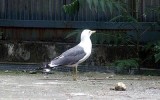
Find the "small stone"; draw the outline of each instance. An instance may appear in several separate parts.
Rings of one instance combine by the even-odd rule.
[[[27,72],[27,70],[22,70],[22,72]]]
[[[30,74],[37,74],[37,71],[29,71]]]
[[[48,79],[50,77],[47,75],[45,75],[44,78]]]
[[[10,71],[6,70],[5,69],[5,73],[8,73]]]
[[[110,77],[114,77],[114,75],[110,75]]]
[[[107,77],[105,78],[107,79],[115,77],[113,76],[115,75],[111,75]]]
[[[115,86],[115,90],[118,91],[125,91],[126,89],[126,85],[122,82],[118,82]]]

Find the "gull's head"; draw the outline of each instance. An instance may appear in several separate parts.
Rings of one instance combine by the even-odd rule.
[[[91,35],[97,31],[86,29],[82,31],[81,36],[81,40],[86,38],[90,38]]]

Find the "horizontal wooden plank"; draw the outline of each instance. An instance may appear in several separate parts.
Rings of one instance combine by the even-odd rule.
[[[18,27],[35,28],[80,28],[84,29],[82,28],[97,29],[123,29],[130,30],[135,29],[136,26],[139,29],[146,29],[150,27],[155,30],[160,30],[160,26],[159,26],[154,22],[139,22],[138,25],[136,23],[122,22],[104,22],[88,21],[57,21],[41,20],[0,20],[0,27]]]

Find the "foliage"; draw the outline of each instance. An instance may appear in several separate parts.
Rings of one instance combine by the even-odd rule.
[[[160,6],[156,7],[153,7],[149,9],[147,9],[149,10],[145,12],[151,12],[151,11],[156,13],[159,14],[160,14]]]
[[[145,70],[141,73],[143,73],[143,75],[152,76],[160,76],[160,74],[159,70]]]
[[[158,42],[154,43],[154,50],[155,54],[154,52],[155,63],[156,62],[160,61],[160,41],[156,41]],[[160,14],[160,6],[156,7],[153,7],[148,10],[149,11],[151,11],[157,13],[159,16]],[[156,23],[160,26],[160,16]]]
[[[2,38],[3,32],[0,32],[0,41]]]
[[[158,43],[155,43],[154,49],[155,53],[154,55],[155,59],[155,63],[156,62],[160,61],[160,41],[156,42]]]
[[[135,49],[136,57],[138,59],[133,59],[119,60],[115,61],[115,65],[119,66],[120,67],[138,67],[138,68],[140,72],[140,67],[139,65],[143,63],[142,59],[140,59],[140,55],[139,53],[141,49],[141,41],[143,34],[150,30],[154,30],[157,24],[160,25],[160,19],[159,19],[148,27],[144,29],[140,29],[144,26],[141,26],[138,22],[138,15],[137,11],[139,6],[140,0],[135,0],[135,4],[133,4],[133,9],[131,9],[127,8],[127,6],[124,2],[124,0],[72,0],[75,2],[79,2],[79,4],[78,8],[80,7],[87,4],[89,6],[90,10],[97,12],[100,10],[104,12],[105,13],[109,11],[112,16],[112,12],[113,13],[115,10],[120,14],[111,17],[113,18],[109,20],[112,22],[117,22],[120,20],[122,20],[124,22],[130,22],[132,23],[121,25],[129,25],[133,27],[135,35],[134,40],[132,36],[128,36],[123,32],[115,33],[117,32],[104,32],[106,33],[101,32],[94,34],[92,37],[94,43],[98,43],[103,44],[101,43],[110,44],[117,45],[117,46],[122,44],[123,45],[131,44],[135,46],[137,48]],[[155,59],[155,62],[158,62],[160,59],[160,42],[157,42],[154,46],[153,54],[152,54],[147,58],[144,60],[152,59],[154,55]],[[148,11],[149,13],[144,12],[143,14],[143,18],[144,17],[150,13],[150,11],[157,13],[155,14],[160,14],[160,7],[158,6],[159,7],[150,8]],[[153,47],[153,45],[151,43],[150,45],[146,45],[146,50],[148,49],[152,49]],[[72,5],[68,6],[74,10],[77,9],[77,8],[74,8],[74,2]],[[65,9],[65,12],[70,9],[63,8]],[[72,33],[72,34],[68,36],[76,35]],[[64,7],[66,6],[68,5],[64,5]],[[73,11],[71,12],[76,12],[74,11]],[[130,14],[132,13],[133,15]],[[107,9],[108,11],[106,11]]]
[[[63,6],[64,11],[69,14],[72,14],[79,10],[79,0],[72,0],[73,2],[69,4]]]
[[[81,7],[86,4],[88,4],[88,5],[91,11],[92,10],[93,10],[97,12],[98,10],[102,10],[103,12],[107,12],[106,11],[107,8],[111,14],[112,14],[114,10],[118,11],[119,12],[123,12],[121,11],[125,12],[127,11],[125,7],[125,3],[123,3],[123,0],[72,0],[72,3],[68,4],[63,6],[65,12],[71,14],[76,12],[79,8],[80,7]]]
[[[80,41],[80,34],[78,34],[82,32],[82,30],[75,30],[70,32],[66,35],[65,39],[66,38],[69,38],[73,36],[76,36],[76,42]]]
[[[117,45],[126,45],[130,44],[131,40],[132,39],[127,36],[125,32],[96,32],[96,33],[92,35],[92,42],[95,44],[104,44],[115,45],[119,46]],[[67,34],[66,38],[69,38],[73,36],[76,36],[76,42],[81,41],[79,40],[80,38],[80,34],[78,34],[82,32],[82,30],[75,30]]]
[[[137,23],[138,21],[132,16],[126,13],[122,13],[124,14],[121,14],[112,18],[110,21],[111,22],[116,22],[121,19],[124,21],[122,22],[132,22]]]
[[[145,45],[144,44],[143,50],[146,51],[151,50],[152,52],[148,58],[146,58],[146,60],[150,59],[151,60],[154,56],[155,62],[156,64],[159,60],[160,62],[160,41],[156,41],[158,42],[150,42]]]
[[[106,14],[107,13],[108,15],[108,11],[112,16],[113,18],[109,21],[116,21],[123,20],[123,22],[137,22],[137,17],[132,16],[130,13],[131,11],[132,13],[132,10],[128,8],[127,9],[127,5],[124,0],[71,0],[73,1],[69,4],[64,5],[63,8],[65,12],[71,15],[71,14],[75,14],[75,12],[79,11],[80,6],[82,8],[84,6],[88,6],[91,11],[96,11],[94,12],[102,11]],[[113,16],[114,11],[115,12],[117,12],[117,14]],[[139,2],[139,0],[136,1]],[[135,6],[137,6],[136,4]],[[136,9],[138,9],[137,7]]]
[[[100,44],[106,44],[119,46],[117,45],[123,45],[128,43],[129,39],[125,32],[99,32],[95,34],[94,34],[92,38],[93,40],[92,39],[93,43]]]
[[[134,68],[137,68],[139,65],[139,61],[138,63],[139,59],[137,58],[132,58],[130,59],[118,60],[113,63],[114,66],[124,68],[132,68],[130,67]]]

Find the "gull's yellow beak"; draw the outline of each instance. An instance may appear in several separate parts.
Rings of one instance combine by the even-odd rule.
[[[97,31],[93,30],[91,32],[92,34],[96,32]]]

